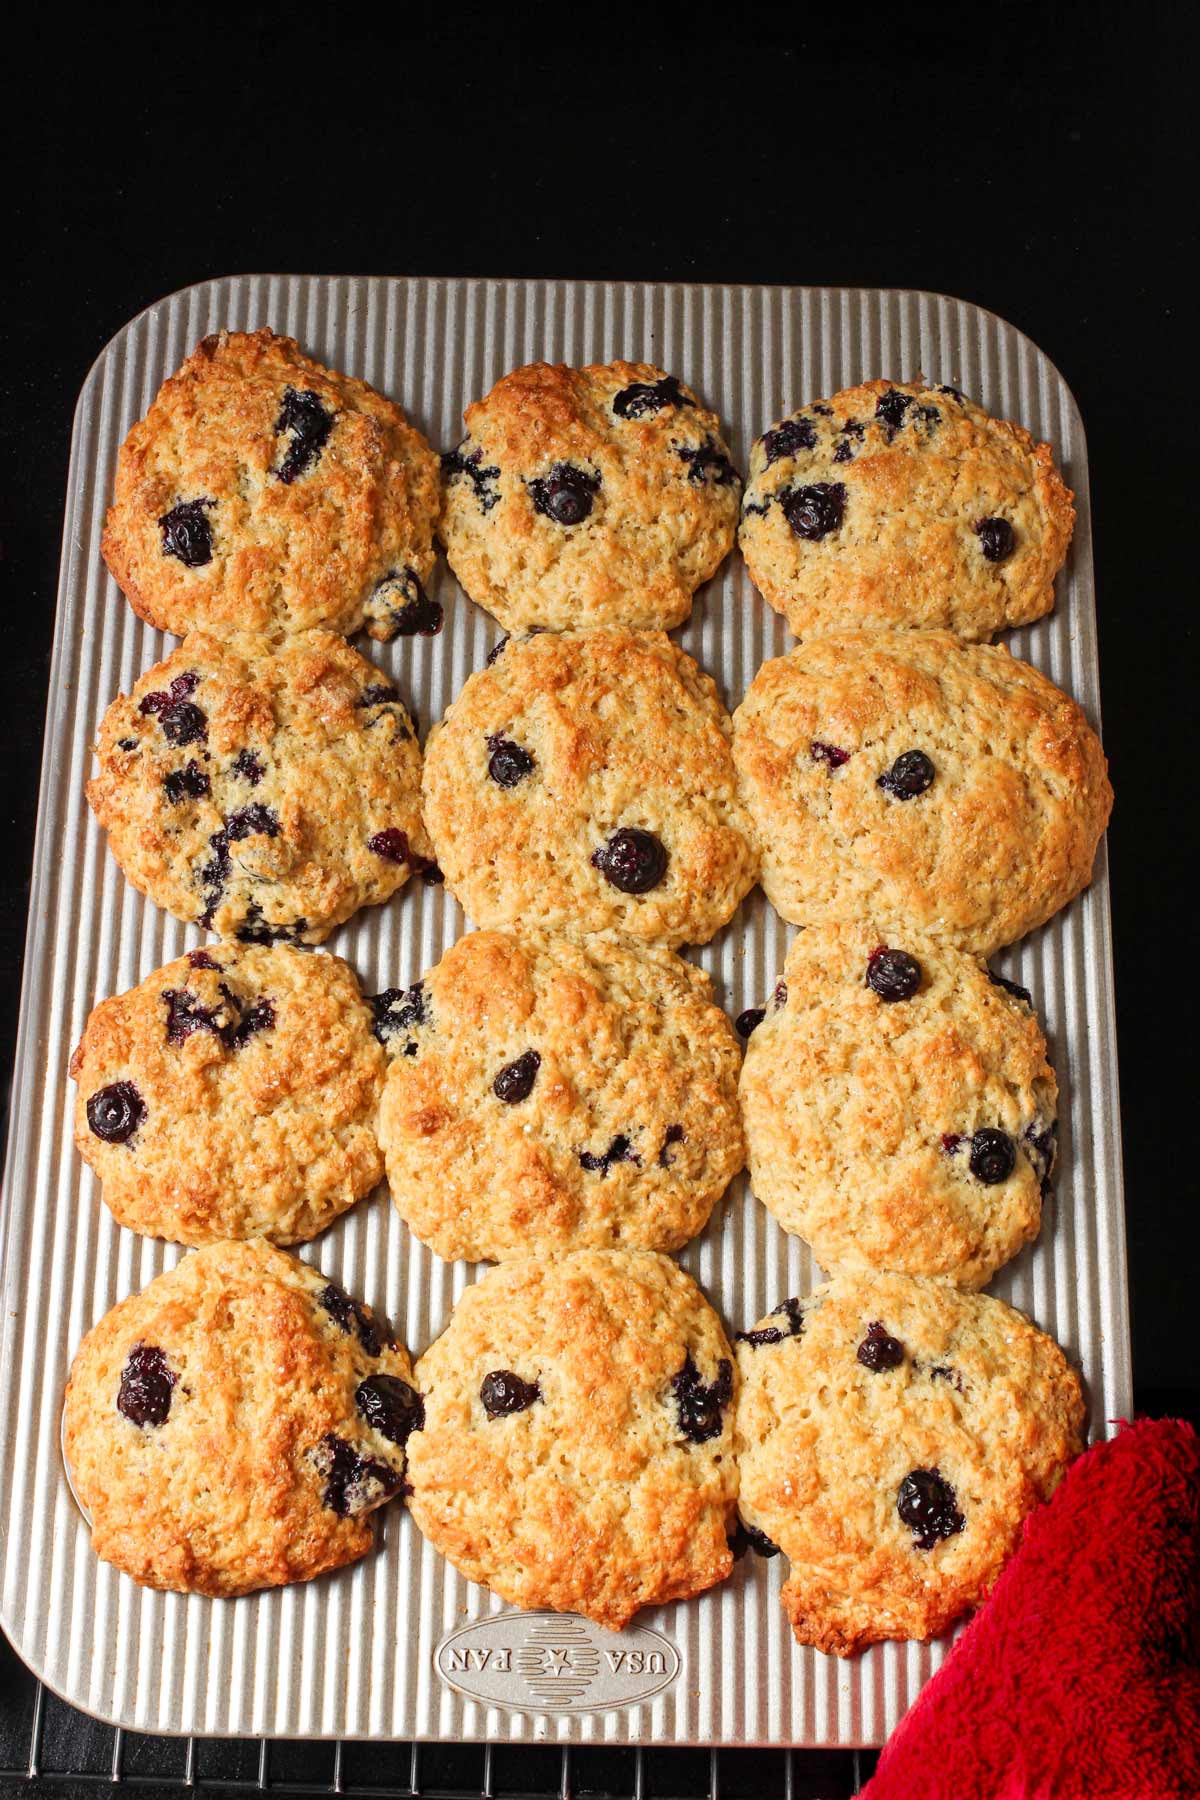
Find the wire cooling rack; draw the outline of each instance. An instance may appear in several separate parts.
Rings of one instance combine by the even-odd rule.
[[[173,1738],[142,1736],[101,1723],[74,1709],[35,1680],[0,1636],[0,1794],[44,1792],[60,1800],[90,1800],[119,1788],[146,1800],[189,1793],[227,1800],[240,1796],[347,1796],[347,1800],[850,1800],[875,1767],[877,1752],[822,1751],[506,1745]]]

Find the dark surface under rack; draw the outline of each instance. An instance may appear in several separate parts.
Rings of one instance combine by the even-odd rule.
[[[122,1784],[146,1800],[190,1792],[230,1800],[239,1795],[313,1796],[344,1795],[351,1800],[697,1800],[850,1800],[875,1767],[877,1752],[647,1748],[362,1742],[345,1743],[147,1737],[105,1725],[77,1711],[40,1686],[0,1636],[0,1795],[43,1790],[63,1800],[90,1800]]]

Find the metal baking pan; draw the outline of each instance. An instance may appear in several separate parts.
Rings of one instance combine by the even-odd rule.
[[[754,436],[802,401],[877,374],[951,382],[1050,441],[1077,496],[1079,523],[1053,616],[1011,636],[1011,647],[1072,692],[1098,721],[1099,697],[1086,444],[1072,395],[1045,356],[1009,324],[967,303],[919,292],[582,282],[259,276],[202,282],[152,306],[112,339],[85,381],[74,424],[2,1226],[3,1312],[0,1346],[0,1622],[23,1658],[51,1688],[84,1710],[146,1733],[575,1742],[852,1745],[881,1743],[943,1657],[946,1645],[881,1645],[846,1663],[794,1646],[778,1603],[782,1562],[746,1557],[725,1585],[698,1600],[645,1613],[620,1641],[577,1621],[517,1614],[460,1577],[423,1540],[399,1505],[384,1512],[377,1554],[329,1578],[231,1603],[142,1590],[95,1559],[66,1482],[58,1443],[62,1388],[82,1333],[114,1303],[178,1260],[180,1250],[118,1229],[73,1148],[67,1057],[95,1000],[125,988],[202,939],[139,896],[122,878],[84,801],[93,737],[106,703],[170,647],[128,607],[100,561],[99,537],[120,441],[166,377],[206,332],[267,324],[297,336],[310,353],[395,395],[438,448],[459,440],[462,407],[507,369],[530,360],[646,359],[686,377],[723,415],[741,469]],[[1062,1098],[1059,1175],[1040,1238],[992,1284],[1061,1341],[1086,1374],[1094,1436],[1130,1410],[1131,1394],[1108,888],[1103,847],[1091,889],[1001,963],[1034,992],[1051,1038]],[[432,1340],[475,1269],[441,1262],[409,1236],[381,1189],[303,1253],[393,1318],[416,1354]],[[807,1249],[780,1231],[740,1180],[683,1258],[735,1330],[815,1279]],[[466,926],[445,891],[411,882],[391,905],[363,911],[329,939],[372,990],[411,983]],[[447,612],[443,634],[366,648],[412,703],[423,736],[498,638],[498,626],[458,592],[443,562],[433,585]],[[737,704],[760,663],[791,641],[733,556],[676,635]],[[791,934],[757,891],[713,944],[695,952],[733,1015],[770,991]]]

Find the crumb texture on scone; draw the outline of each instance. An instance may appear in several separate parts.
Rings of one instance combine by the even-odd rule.
[[[733,546],[741,488],[716,417],[685,384],[649,364],[622,362],[578,368],[537,363],[509,372],[464,413],[467,437],[443,458],[444,502],[439,531],[452,569],[467,593],[512,630],[622,624],[639,628],[671,628],[688,616],[695,589],[711,576]]]
[[[249,632],[225,639],[197,631],[109,706],[99,729],[96,774],[87,787],[88,800],[124,873],[138,890],[185,921],[197,921],[220,935],[263,943],[278,938],[317,943],[361,906],[385,901],[415,872],[429,866],[420,805],[421,754],[412,722],[393,684],[333,632],[313,630],[276,643]]]
[[[458,940],[406,1001],[411,1021],[395,1035],[379,1127],[394,1203],[416,1236],[447,1259],[496,1260],[599,1246],[673,1251],[697,1234],[745,1157],[737,1090],[740,1051],[727,1015],[713,1003],[709,977],[671,952],[599,935],[580,941],[545,934],[480,931]]]
[[[1103,749],[1080,706],[1042,674],[998,646],[964,644],[948,632],[856,632],[818,637],[761,666],[734,718],[734,753],[743,795],[755,822],[765,891],[784,918],[805,925],[868,917],[902,944],[905,930],[918,930],[983,955],[1014,941],[1051,917],[1087,885],[1113,800]]]
[[[667,1257],[647,1252],[581,1251],[554,1261],[530,1259],[502,1264],[461,1296],[447,1329],[419,1361],[416,1378],[424,1396],[425,1426],[409,1440],[410,1509],[423,1534],[463,1573],[517,1606],[577,1612],[601,1625],[620,1630],[639,1608],[692,1596],[723,1580],[733,1564],[728,1539],[738,1489],[733,1444],[734,1362],[719,1320],[694,1282]]]
[[[108,567],[139,615],[156,627],[182,636],[191,630],[289,632],[321,627],[348,634],[365,626],[383,640],[406,628],[403,610],[419,605],[435,559],[433,537],[440,501],[438,458],[397,405],[361,381],[329,370],[304,355],[295,341],[266,330],[209,336],[161,387],[146,417],[133,426],[119,452],[114,501],[107,518],[101,547]]]
[[[1057,1345],[1020,1313],[991,1297],[964,1294],[937,1280],[882,1273],[844,1274],[739,1336],[741,1383],[735,1415],[742,1518],[790,1560],[781,1598],[798,1642],[845,1656],[881,1639],[934,1637],[983,1600],[1019,1540],[1022,1521],[1052,1491],[1080,1447],[1085,1410],[1080,1380]]]
[[[754,583],[799,637],[852,628],[946,627],[971,640],[1042,617],[1054,604],[1054,580],[1065,559],[1074,527],[1073,497],[1054,464],[1050,445],[1035,442],[1022,426],[994,418],[953,388],[874,380],[806,406],[767,431],[753,446],[738,538]]]
[[[753,1191],[784,1227],[807,1240],[822,1268],[873,1267],[949,1278],[962,1287],[979,1288],[1038,1232],[1042,1196],[1054,1162],[1058,1088],[1032,1002],[991,976],[984,961],[911,930],[891,938],[869,923],[810,926],[794,941],[766,1016],[749,1039],[740,1084]]]
[[[69,1068],[79,1088],[75,1104],[75,1145],[100,1178],[104,1200],[119,1223],[139,1232],[190,1245],[263,1236],[281,1245],[310,1240],[382,1180],[383,1160],[374,1128],[387,1064],[353,970],[340,958],[286,947],[223,943],[190,953],[155,971],[133,990],[102,1000],[91,1013]]]
[[[83,1340],[72,1364],[64,1412],[64,1449],[77,1499],[90,1516],[94,1552],[144,1586],[227,1597],[313,1577],[362,1557],[372,1545],[371,1512],[403,1489],[407,1438],[423,1416],[408,1357],[371,1312],[306,1264],[261,1241],[209,1245],[111,1309]]]
[[[527,925],[584,932],[612,930],[673,945],[706,942],[731,916],[757,874],[748,816],[737,794],[729,720],[712,679],[664,634],[609,629],[506,639],[489,666],[473,674],[428,740],[423,790],[426,824],[448,886],[477,926]]]

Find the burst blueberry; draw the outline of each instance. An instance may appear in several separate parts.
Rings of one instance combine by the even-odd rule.
[[[131,1350],[121,1375],[116,1402],[117,1410],[138,1428],[155,1428],[162,1425],[168,1418],[177,1377],[169,1366],[161,1348],[139,1342]]]
[[[897,1493],[896,1508],[901,1519],[914,1533],[916,1548],[929,1551],[939,1542],[962,1531],[965,1523],[963,1515],[958,1509],[955,1491],[937,1469],[918,1468],[911,1471],[902,1481]]]
[[[784,421],[764,434],[762,442],[767,467],[783,458],[814,449],[817,441],[816,427],[808,418],[796,418]]]
[[[278,479],[286,485],[292,484],[311,469],[319,460],[334,423],[334,414],[326,409],[318,395],[308,390],[297,390],[290,387],[285,390],[280,412],[273,427],[277,434],[290,434],[291,440],[281,465],[276,472]]]
[[[706,1384],[689,1350],[680,1369],[672,1379],[671,1386],[675,1402],[680,1432],[687,1441],[694,1444],[706,1442],[720,1435],[723,1427],[723,1411],[733,1398],[732,1365],[728,1359],[719,1359],[715,1380]]]
[[[158,519],[163,555],[173,557],[190,569],[208,565],[212,557],[212,530],[206,511],[217,504],[211,497],[179,503]]]
[[[619,417],[636,419],[656,414],[668,406],[689,407],[695,404],[681,389],[677,378],[669,375],[653,383],[634,383],[619,391],[612,401],[612,412]]]
[[[363,1380],[356,1389],[355,1400],[358,1411],[368,1425],[395,1444],[403,1446],[412,1432],[423,1429],[425,1416],[422,1396],[404,1380],[384,1373]]]

